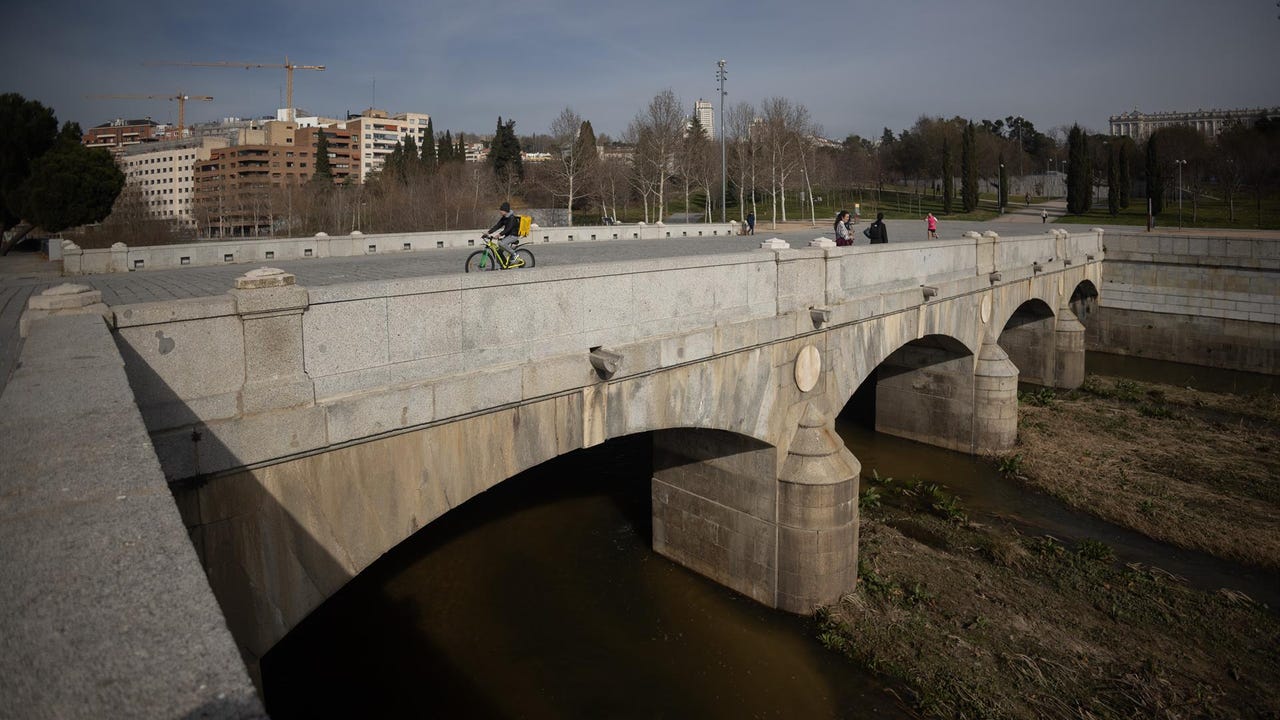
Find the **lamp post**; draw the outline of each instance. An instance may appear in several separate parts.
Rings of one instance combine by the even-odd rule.
[[[727,173],[724,118],[724,101],[726,94],[724,87],[727,73],[725,69],[726,62],[722,58],[718,63],[717,79],[719,84],[720,105],[718,134],[720,134],[722,175],[721,218],[722,223],[726,222],[727,200]]]
[[[1188,163],[1185,159],[1180,159],[1174,161],[1178,168],[1178,217],[1179,229],[1182,229],[1182,198],[1183,194],[1182,185],[1182,167]]]

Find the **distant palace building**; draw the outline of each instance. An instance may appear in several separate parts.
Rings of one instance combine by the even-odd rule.
[[[1190,126],[1210,138],[1214,138],[1229,126],[1238,122],[1252,122],[1264,116],[1273,119],[1280,119],[1280,107],[1224,110],[1200,110],[1189,112],[1170,112],[1144,113],[1137,110],[1110,117],[1110,134],[1114,136],[1124,136],[1139,140],[1144,139],[1158,129],[1180,125]]]

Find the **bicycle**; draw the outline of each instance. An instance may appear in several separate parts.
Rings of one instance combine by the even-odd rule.
[[[515,245],[514,254],[508,257],[505,249],[492,237],[486,234],[481,236],[485,243],[485,248],[472,253],[468,256],[464,265],[465,272],[534,267],[535,261],[533,253],[528,249],[520,246],[519,240]]]

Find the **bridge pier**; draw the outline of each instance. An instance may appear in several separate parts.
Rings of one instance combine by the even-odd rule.
[[[809,613],[819,606],[833,602],[855,585],[857,565],[857,507],[859,463],[835,433],[831,422],[810,404],[805,409],[787,454],[780,458],[779,449],[744,436],[714,430],[673,430],[654,433],[654,473],[652,499],[654,551],[768,606],[796,613]]]
[[[1085,376],[1085,337],[1086,329],[1070,306],[1067,304],[1058,310],[1057,323],[1054,338],[1054,387],[1066,389],[1075,389],[1083,384]]]

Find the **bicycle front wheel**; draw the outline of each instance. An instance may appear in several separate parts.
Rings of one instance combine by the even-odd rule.
[[[534,267],[535,261],[533,253],[529,249],[520,248],[515,251],[515,256],[523,261],[522,267],[529,268]]]
[[[487,249],[472,252],[467,258],[464,267],[465,272],[492,270],[497,268],[497,263],[495,259]]]

